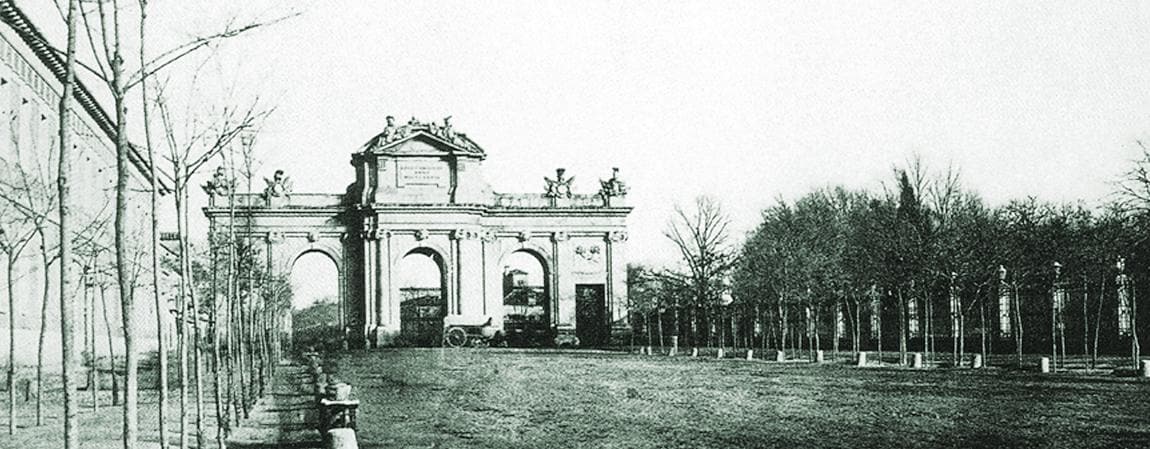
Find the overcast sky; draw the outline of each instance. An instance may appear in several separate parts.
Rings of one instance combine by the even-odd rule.
[[[445,116],[487,150],[486,178],[500,192],[542,192],[543,178],[560,166],[576,177],[575,191],[591,194],[616,165],[631,187],[630,256],[635,262],[673,263],[676,255],[661,233],[673,205],[704,193],[718,197],[732,217],[738,238],[755,226],[761,210],[780,198],[792,199],[813,188],[833,184],[876,189],[891,176],[891,167],[917,151],[933,167],[960,166],[965,184],[996,204],[1028,194],[1055,201],[1102,202],[1137,151],[1133,141],[1150,135],[1150,13],[1145,2],[929,2],[669,2],[665,1],[243,2],[216,0],[191,2],[154,1],[157,43],[218,27],[223,17],[272,17],[291,8],[301,16],[225,44],[212,68],[245,95],[257,93],[278,108],[256,143],[268,173],[281,167],[293,178],[296,192],[341,192],[354,179],[348,155],[382,129],[384,116],[440,121]]]

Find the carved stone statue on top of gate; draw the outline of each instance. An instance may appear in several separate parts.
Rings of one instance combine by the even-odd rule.
[[[620,170],[616,167],[612,167],[612,177],[607,180],[600,180],[601,187],[599,194],[603,199],[606,206],[612,206],[612,199],[627,196],[628,188],[624,182],[618,176]]]
[[[264,191],[263,195],[269,207],[277,207],[286,204],[292,191],[292,185],[289,177],[286,176],[283,170],[276,170],[272,179],[264,178],[267,185]]]
[[[235,187],[236,181],[227,177],[225,168],[221,166],[217,168],[211,179],[201,187],[209,196],[209,202],[214,203],[216,197],[224,197],[233,193]]]
[[[552,199],[559,198],[566,198],[570,199],[572,196],[571,185],[575,177],[565,178],[565,168],[556,168],[556,177],[554,180],[548,177],[544,178],[546,184],[545,191],[545,196]]]

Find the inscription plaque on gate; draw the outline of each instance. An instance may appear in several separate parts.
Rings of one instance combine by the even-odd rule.
[[[441,187],[448,186],[450,181],[450,174],[448,165],[445,161],[437,160],[399,160],[397,163],[397,187],[416,186],[436,186]]]

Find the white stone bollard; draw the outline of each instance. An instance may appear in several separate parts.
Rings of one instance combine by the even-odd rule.
[[[717,354],[717,358],[721,359],[725,357],[725,353],[723,348],[719,348]]]
[[[823,363],[825,359],[824,356],[824,351],[822,350],[816,350],[814,363]]]
[[[330,449],[358,449],[358,445],[355,432],[353,429],[347,428],[337,428],[327,430],[326,447]]]
[[[1150,378],[1150,360],[1141,360],[1141,377]]]
[[[864,351],[860,351],[858,354],[857,362],[857,366],[863,367],[862,366],[867,366],[867,357],[868,353]]]
[[[786,359],[786,354],[784,351],[778,350],[775,355],[775,361],[778,362],[784,362]]]
[[[914,353],[913,355],[911,367],[915,369],[919,369],[923,367],[923,359],[921,353]]]
[[[698,357],[698,348],[692,348],[691,357]]]
[[[754,352],[753,349],[748,349],[746,355],[746,359],[747,361],[751,361],[754,359],[753,356]]]
[[[1050,373],[1050,359],[1047,357],[1040,358],[1039,367],[1040,373]]]
[[[972,364],[972,368],[977,369],[979,369],[983,367],[983,359],[981,354],[974,354],[973,357]]]

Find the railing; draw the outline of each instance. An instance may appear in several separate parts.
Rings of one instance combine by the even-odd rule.
[[[600,195],[577,194],[569,198],[551,198],[541,194],[514,194],[495,193],[491,205],[479,204],[474,206],[490,206],[498,208],[532,208],[536,209],[557,208],[598,208],[614,206],[623,206],[621,198],[613,198],[610,204]],[[334,208],[345,205],[343,194],[297,193],[268,200],[262,193],[239,193],[234,195],[234,205],[238,209],[281,208]],[[229,204],[229,196],[211,196],[209,202],[209,207],[218,208],[226,208]],[[427,206],[432,204],[413,204],[412,207]]]
[[[338,194],[304,193],[291,194],[286,196],[273,198],[269,206],[269,202],[262,193],[238,193],[234,195],[235,208],[265,208],[270,207],[285,208],[294,208],[339,207],[343,202],[344,195]],[[227,208],[229,204],[229,196],[211,196],[209,202],[209,207]]]
[[[591,207],[604,207],[606,204],[601,196],[595,195],[576,194],[569,198],[551,198],[541,194],[504,194],[496,193],[494,197],[496,207],[515,208],[538,208]]]

